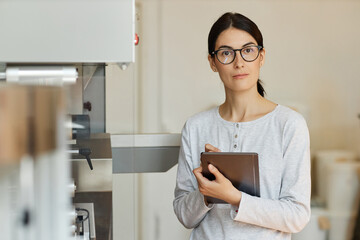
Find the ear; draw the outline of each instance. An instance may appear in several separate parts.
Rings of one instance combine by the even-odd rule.
[[[208,57],[209,65],[210,63],[210,68],[215,72],[217,72],[217,70],[215,62],[215,58],[213,57],[209,54]]]
[[[260,67],[262,67],[263,66],[265,62],[265,59],[266,51],[264,47],[260,52],[259,59],[260,57]]]

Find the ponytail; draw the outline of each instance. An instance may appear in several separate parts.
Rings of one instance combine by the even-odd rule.
[[[259,94],[263,97],[264,97],[266,93],[262,85],[262,81],[259,79],[258,78],[257,85],[257,89]]]

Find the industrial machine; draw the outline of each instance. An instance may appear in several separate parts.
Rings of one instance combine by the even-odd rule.
[[[0,27],[1,31],[0,46],[0,189],[0,222],[3,240],[17,240],[28,239],[32,240],[101,239],[121,239],[121,233],[128,230],[119,223],[121,212],[112,204],[121,202],[123,197],[116,181],[117,174],[140,172],[159,172],[166,171],[176,164],[180,139],[179,134],[163,134],[145,135],[131,134],[123,135],[106,133],[106,97],[105,90],[106,80],[105,71],[107,66],[116,65],[124,71],[135,59],[135,45],[139,41],[135,31],[135,0],[100,0],[84,1],[2,0],[0,4]]]

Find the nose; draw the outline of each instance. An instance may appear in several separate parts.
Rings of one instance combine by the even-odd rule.
[[[237,68],[241,67],[243,66],[245,61],[244,60],[241,55],[240,50],[239,50],[235,51],[234,67]]]

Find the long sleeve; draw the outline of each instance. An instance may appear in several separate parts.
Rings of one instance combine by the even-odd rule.
[[[293,233],[298,232],[303,229],[310,219],[310,203],[311,187],[310,164],[310,143],[308,129],[304,118],[299,118],[294,121],[288,122],[283,129],[282,143],[283,153],[283,161],[285,161],[285,166],[282,173],[280,193],[278,199],[269,199],[254,197],[247,194],[243,193],[238,211],[236,214],[234,207],[230,213],[234,220],[284,232]],[[270,174],[269,178],[274,173],[269,172],[263,174]],[[277,171],[275,174],[279,174]]]
[[[246,240],[250,239],[259,240],[291,240],[291,233],[300,231],[310,219],[310,195],[311,189],[310,168],[309,135],[305,119],[298,113],[286,107],[279,105],[273,111],[262,117],[249,122],[229,122],[221,118],[218,107],[195,115],[188,119],[183,129],[181,145],[178,162],[178,170],[173,204],[175,213],[181,223],[187,228],[193,228],[190,240],[214,239],[218,240],[229,239]],[[232,206],[228,204],[214,204],[209,207],[205,205],[203,196],[199,191],[196,179],[192,171],[200,165],[200,154],[207,142],[226,152],[257,152],[259,157],[260,198],[243,193],[239,206]]]
[[[192,164],[191,157],[192,159],[189,132],[185,123],[182,133],[182,138],[180,151],[179,155],[177,177],[175,192],[175,198],[173,202],[174,211],[180,222],[187,228],[195,228],[201,221],[205,216],[207,212],[211,209],[205,205],[203,195],[199,192],[197,182],[195,177],[192,171],[195,168]]]

